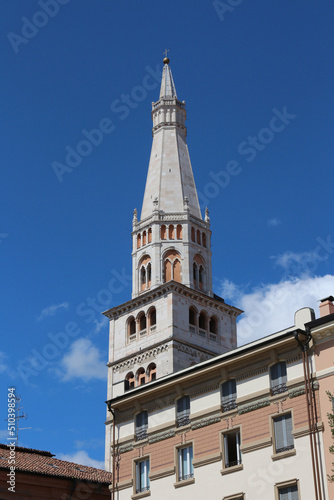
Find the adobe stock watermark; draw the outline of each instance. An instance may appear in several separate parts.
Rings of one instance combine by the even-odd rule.
[[[52,363],[56,361],[63,353],[73,339],[79,336],[82,331],[77,322],[73,321],[68,321],[62,330],[54,334],[50,331],[47,336],[47,342],[39,350],[34,348],[30,350],[30,356],[20,361],[17,367],[17,373],[27,386],[29,383],[29,379],[38,375]],[[121,293],[132,281],[132,276],[126,274],[124,267],[120,273],[114,269],[111,272],[111,277],[106,287],[99,290],[94,297],[87,297],[86,300],[77,305],[76,310],[76,314],[84,319],[87,324],[92,324],[104,309],[111,307],[114,295]]]
[[[244,0],[224,0],[226,1],[218,0],[214,0],[212,4],[221,22],[225,20],[225,15],[234,11],[236,7],[237,7],[242,4]]]
[[[101,145],[105,136],[110,134],[116,129],[116,125],[114,121],[108,117],[104,117],[99,122],[96,127],[90,130],[84,129],[80,131],[83,137],[74,147],[68,145],[65,147],[66,155],[63,162],[53,161],[51,166],[59,182],[63,182],[64,175],[71,173],[81,164],[83,159],[91,155],[94,149]],[[161,67],[159,63],[154,70],[149,66],[145,66],[146,73],[142,80],[141,84],[133,87],[130,93],[122,93],[119,98],[113,100],[110,106],[111,111],[121,121],[125,120],[130,114],[132,110],[138,107],[139,103],[145,100],[149,92],[156,89],[161,79]]]
[[[49,22],[53,18],[59,13],[61,6],[68,4],[71,0],[39,0],[38,4],[41,10],[36,11],[30,19],[25,16],[21,18],[22,24],[20,35],[14,32],[8,32],[7,37],[15,53],[18,54],[21,44],[26,45],[32,39],[36,37],[40,29],[45,27]]]
[[[260,129],[256,135],[249,135],[246,140],[240,142],[237,148],[238,154],[243,157],[247,163],[252,163],[255,159],[274,139],[276,135],[284,131],[291,121],[295,119],[297,115],[289,113],[286,104],[280,112],[276,107],[271,110],[273,114],[269,121],[268,126]],[[202,191],[198,191],[198,196],[201,208],[208,206],[209,202],[220,194],[221,190],[226,188],[231,183],[231,178],[239,175],[244,170],[239,160],[231,160],[226,163],[225,169],[215,172],[210,170],[209,175],[211,181],[207,182]]]

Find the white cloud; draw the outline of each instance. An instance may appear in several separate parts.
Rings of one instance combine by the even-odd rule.
[[[102,329],[106,329],[107,332],[108,328],[108,323],[107,318],[103,316],[100,320],[100,321],[95,319],[94,321],[95,327],[93,331],[94,334],[98,334]]]
[[[63,359],[61,361],[61,370],[58,370],[58,373],[64,382],[75,378],[80,378],[85,381],[95,379],[106,380],[107,374],[106,361],[101,359],[101,352],[93,344],[89,339],[82,338],[73,342],[68,353],[64,355]]]
[[[268,220],[268,226],[273,227],[275,227],[281,224],[281,220],[280,220],[277,218],[272,218]]]
[[[322,277],[314,277],[306,276],[295,278],[287,279],[279,283],[263,284],[253,290],[249,293],[244,293],[239,287],[235,286],[234,291],[234,296],[229,294],[229,299],[238,307],[244,311],[239,320],[237,328],[238,336],[238,346],[289,327],[293,326],[294,322],[294,313],[299,309],[305,307],[313,308],[318,318],[319,314],[318,309],[320,299],[333,294],[334,290],[334,275],[327,275]],[[230,286],[232,292],[234,288]],[[222,286],[224,288],[224,282]]]
[[[47,317],[52,316],[60,309],[68,309],[69,305],[68,302],[64,302],[60,304],[54,304],[47,307],[43,309],[37,318],[38,321],[40,321],[46,318]]]
[[[105,469],[105,466],[104,461],[99,461],[89,457],[89,456],[86,451],[82,450],[78,451],[73,454],[59,454],[56,458],[70,462],[76,463],[77,464],[84,465],[100,469]]]
[[[315,251],[311,251],[296,253],[291,251],[287,251],[280,255],[271,257],[274,261],[274,265],[281,267],[286,271],[290,271],[299,272],[299,274],[306,273],[310,273],[315,270],[320,259],[318,253]]]

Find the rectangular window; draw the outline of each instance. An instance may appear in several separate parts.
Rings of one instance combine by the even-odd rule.
[[[275,453],[279,453],[290,450],[294,448],[294,441],[292,433],[292,420],[291,413],[274,418],[274,424],[275,446]]]
[[[224,443],[224,468],[232,467],[241,464],[240,439],[240,430],[233,432],[229,432],[223,435]]]
[[[142,440],[147,438],[148,420],[148,415],[147,411],[142,411],[142,412],[136,415],[136,420],[135,433],[136,439],[137,441]]]
[[[287,379],[286,362],[280,362],[270,367],[270,378],[271,390],[273,395],[281,393],[287,391]]]
[[[298,489],[297,485],[292,485],[292,486],[280,488],[278,490],[278,494],[279,500],[299,500]]]
[[[150,489],[149,472],[149,459],[147,459],[136,463],[136,493],[140,493],[151,490]]]
[[[222,411],[224,412],[232,410],[236,408],[237,408],[236,400],[237,396],[236,385],[236,379],[232,379],[227,381],[222,384]]]
[[[178,480],[181,481],[188,479],[193,478],[194,474],[193,469],[193,450],[192,446],[187,446],[189,447],[182,448],[178,450]]]
[[[189,396],[185,396],[177,400],[177,413],[176,417],[177,423],[177,427],[180,427],[186,425],[190,423],[189,414],[190,416],[190,398]]]

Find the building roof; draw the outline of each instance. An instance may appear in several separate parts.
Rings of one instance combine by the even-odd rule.
[[[111,484],[112,480],[112,474],[107,471],[58,459],[50,452],[22,447],[15,447],[15,467],[16,471],[24,472],[49,476],[57,476],[63,478],[75,479],[83,481]],[[7,444],[0,444],[0,469],[9,469],[8,459],[10,454],[10,450]]]

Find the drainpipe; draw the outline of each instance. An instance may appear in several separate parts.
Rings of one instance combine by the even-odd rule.
[[[312,463],[315,495],[316,500],[322,500],[322,496],[320,479],[319,462],[317,448],[316,431],[317,433],[317,418],[315,413],[314,396],[314,392],[311,380],[311,376],[309,366],[309,359],[308,354],[309,344],[312,339],[312,337],[309,330],[305,331],[299,329],[292,332],[295,338],[301,348],[303,361],[304,380],[308,419],[310,442]],[[302,336],[302,341],[300,340],[300,336]]]
[[[115,481],[116,465],[115,446],[115,422],[116,424],[115,416],[115,412],[108,403],[108,410],[112,413],[113,417],[113,429],[112,448],[113,459],[112,472],[112,494],[111,499],[114,500],[115,498]]]

